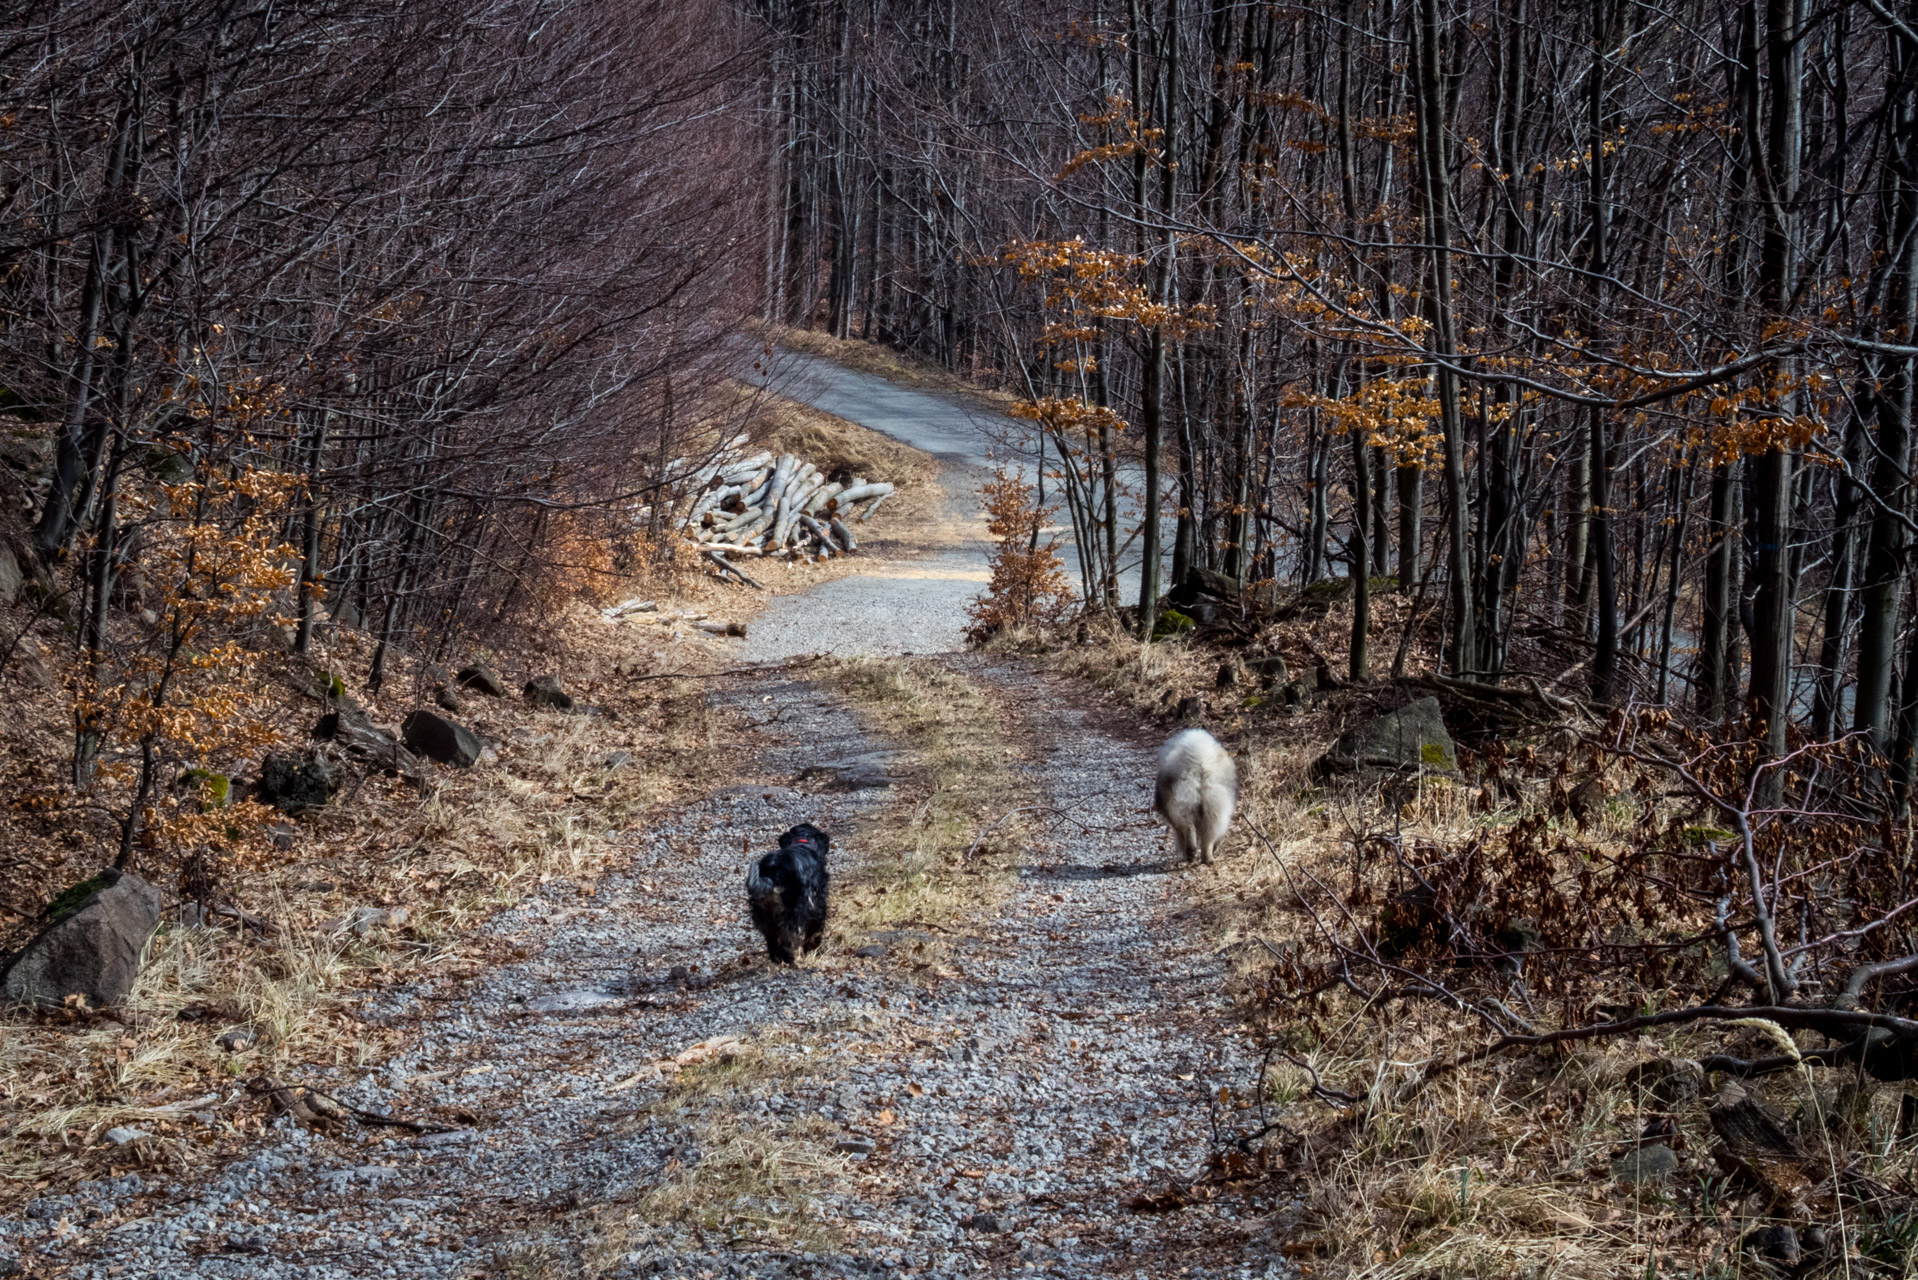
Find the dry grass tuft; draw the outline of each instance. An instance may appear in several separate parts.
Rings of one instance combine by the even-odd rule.
[[[895,793],[881,813],[861,821],[868,859],[847,877],[832,931],[837,942],[856,946],[871,931],[905,926],[942,927],[1003,893],[1013,852],[1022,846],[1017,818],[986,830],[1019,804],[1016,746],[1006,710],[989,687],[928,658],[858,658],[823,667],[820,678],[846,698],[879,735],[907,746],[918,765],[919,779]]]

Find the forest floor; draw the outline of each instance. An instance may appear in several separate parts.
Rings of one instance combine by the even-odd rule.
[[[1011,657],[845,655],[955,645],[962,612],[902,634],[891,583],[932,561],[942,599],[970,596],[983,552],[963,511],[974,475],[949,468],[908,513],[871,580],[790,571],[769,600],[732,591],[638,624],[585,622],[617,721],[540,716],[503,736],[561,768],[572,800],[619,792],[626,803],[567,823],[569,858],[546,858],[421,942],[410,929],[355,945],[400,957],[312,999],[330,1031],[225,1062],[228,1084],[194,1096],[210,1076],[132,1102],[128,1118],[152,1131],[114,1154],[60,1165],[0,1231],[0,1268],[85,1277],[1021,1274],[1236,1277],[1297,1274],[1280,1246],[1297,1206],[1271,1181],[1192,1194],[1222,1136],[1249,1129],[1259,1069],[1230,1003],[1211,899],[1221,873],[1172,865],[1150,805],[1152,735],[1139,719],[1101,714],[1098,690]],[[834,833],[834,927],[826,949],[792,969],[769,965],[745,916],[743,866],[799,820]],[[239,1080],[269,1068],[286,1084],[413,1127],[276,1118]],[[779,653],[687,633],[677,618],[763,609]],[[649,686],[651,702],[621,704],[613,692],[638,671],[712,675]],[[673,731],[654,760],[636,715],[669,716]],[[527,790],[502,775],[487,810],[499,813]],[[374,901],[409,901],[423,872],[413,865],[395,892]],[[834,636],[806,632],[807,612],[833,618]],[[486,789],[486,766],[461,785]]]

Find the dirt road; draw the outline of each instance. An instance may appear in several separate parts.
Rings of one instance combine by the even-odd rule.
[[[487,926],[519,958],[469,981],[395,991],[357,1011],[360,1018],[407,1029],[409,1050],[387,1062],[317,1071],[311,1081],[358,1108],[406,1117],[463,1108],[471,1121],[449,1134],[357,1129],[321,1136],[282,1119],[267,1144],[187,1194],[128,1177],[39,1201],[0,1240],[37,1271],[93,1277],[844,1276],[873,1275],[1292,1276],[1270,1226],[1287,1214],[1238,1194],[1157,1213],[1153,1198],[1202,1167],[1257,1072],[1222,995],[1222,967],[1149,811],[1151,741],[1089,719],[1084,692],[1033,671],[954,653],[938,661],[991,695],[1010,720],[1004,749],[1042,819],[975,912],[865,932],[795,969],[768,965],[747,922],[741,886],[746,857],[802,819],[832,830],[839,894],[858,893],[875,823],[900,821],[889,800],[917,765],[802,669],[775,667],[721,684],[711,695],[736,727],[743,775],[718,781],[706,799],[613,838],[621,858],[591,892],[558,880]],[[874,595],[834,598],[843,615]]]

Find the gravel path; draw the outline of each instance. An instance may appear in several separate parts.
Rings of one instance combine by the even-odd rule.
[[[32,1273],[89,1277],[523,1277],[975,1275],[1293,1277],[1274,1232],[1290,1209],[1238,1191],[1161,1214],[1126,1207],[1198,1169],[1213,1146],[1213,1122],[1244,1129],[1244,1115],[1220,1114],[1219,1089],[1240,1093],[1256,1075],[1221,994],[1223,975],[1149,808],[1151,745],[1100,731],[1057,679],[954,654],[944,660],[992,686],[1015,713],[1034,797],[1057,812],[993,907],[955,927],[875,933],[793,969],[769,966],[745,916],[743,866],[790,824],[811,820],[832,832],[841,894],[859,883],[863,823],[879,820],[884,787],[851,788],[892,745],[870,739],[833,695],[776,666],[727,681],[712,696],[745,725],[736,754],[752,771],[658,824],[614,837],[624,856],[592,891],[558,881],[487,926],[518,958],[467,983],[417,987],[382,997],[359,1016],[408,1032],[408,1051],[371,1069],[341,1067],[304,1080],[356,1106],[400,1116],[466,1115],[467,1128],[419,1137],[356,1128],[323,1137],[281,1119],[254,1153],[186,1189],[135,1174],[33,1202],[22,1221],[0,1220],[0,1276],[16,1254]],[[757,621],[744,656],[954,650],[984,562],[955,505],[951,545],[780,601]],[[854,761],[847,770],[807,775],[820,761]],[[949,449],[947,487],[969,458]]]
[[[968,605],[988,582],[987,558],[990,550],[977,497],[978,485],[990,475],[990,452],[1005,453],[999,441],[1017,437],[1017,424],[959,400],[897,385],[799,353],[780,352],[775,367],[782,391],[814,406],[890,436],[933,456],[939,463],[940,510],[921,541],[886,559],[873,556],[869,545],[859,573],[823,584],[802,594],[778,597],[755,619],[738,651],[747,661],[777,661],[814,652],[850,656],[942,653],[963,647]]]
[[[1030,480],[1038,462],[1028,427],[965,399],[901,385],[806,354],[782,350],[774,358],[774,380],[780,392],[917,448],[938,459],[946,510],[931,539],[907,558],[878,562],[859,574],[824,585],[802,596],[777,599],[756,620],[739,652],[748,660],[776,660],[807,653],[847,655],[929,654],[962,648],[968,603],[986,584],[988,543],[976,493],[997,460],[1013,460]],[[1120,587],[1122,599],[1136,599],[1140,570],[1135,549],[1121,556]],[[1070,529],[1060,528],[1058,550],[1072,583],[1080,580]],[[1135,500],[1127,495],[1121,515],[1128,527],[1139,518]],[[1140,479],[1126,468],[1126,485],[1136,490]]]
[[[776,671],[731,686],[722,700],[748,721],[762,782],[725,788],[660,826],[619,836],[631,859],[589,898],[559,882],[489,926],[529,954],[458,992],[420,988],[390,996],[362,1016],[410,1028],[412,1049],[377,1070],[314,1078],[358,1106],[409,1116],[459,1104],[481,1117],[473,1128],[420,1138],[322,1137],[280,1122],[270,1143],[187,1196],[162,1197],[133,1178],[38,1202],[4,1241],[37,1266],[76,1276],[310,1277],[610,1274],[614,1276],[1093,1275],[1290,1276],[1257,1206],[1226,1199],[1167,1214],[1131,1213],[1124,1202],[1200,1165],[1209,1148],[1211,1102],[1220,1087],[1242,1088],[1252,1073],[1220,995],[1220,961],[1203,947],[1149,804],[1149,749],[1094,730],[1044,677],[981,668],[1036,731],[1030,767],[1046,802],[1072,815],[1025,858],[1000,910],[955,932],[882,934],[793,970],[768,967],[744,918],[741,845],[763,850],[783,827],[808,818],[832,830],[841,873],[861,859],[860,821],[884,790],[833,791],[832,776],[795,781],[806,765],[880,750],[829,694]],[[671,1082],[651,1064],[726,1035],[741,1041]],[[761,1189],[745,1177],[769,1150],[787,1165],[791,1185]],[[676,1215],[658,1187],[693,1187],[695,1207]]]

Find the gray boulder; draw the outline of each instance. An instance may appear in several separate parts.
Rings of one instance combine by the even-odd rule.
[[[1419,772],[1456,773],[1458,766],[1456,747],[1444,724],[1438,699],[1428,696],[1413,701],[1406,706],[1348,730],[1316,764],[1315,769],[1322,776],[1360,772],[1407,774]]]
[[[506,686],[497,674],[486,663],[477,661],[457,672],[456,679],[460,685],[494,697],[504,697],[507,692]]]
[[[323,807],[338,789],[340,781],[336,771],[324,760],[288,753],[273,753],[263,759],[260,779],[256,789],[258,798],[285,813],[299,813]]]
[[[441,763],[463,768],[472,766],[480,757],[482,744],[475,734],[457,723],[423,709],[411,712],[401,726],[404,745],[413,752]]]
[[[540,675],[529,680],[524,687],[524,696],[538,705],[561,711],[572,711],[575,706],[573,698],[563,691],[554,675]]]
[[[0,978],[0,1003],[58,1008],[73,994],[83,995],[91,1008],[104,1008],[118,1003],[129,994],[137,976],[146,944],[158,925],[163,902],[159,889],[135,875],[110,869],[61,893],[46,909],[44,929],[10,960]]]

